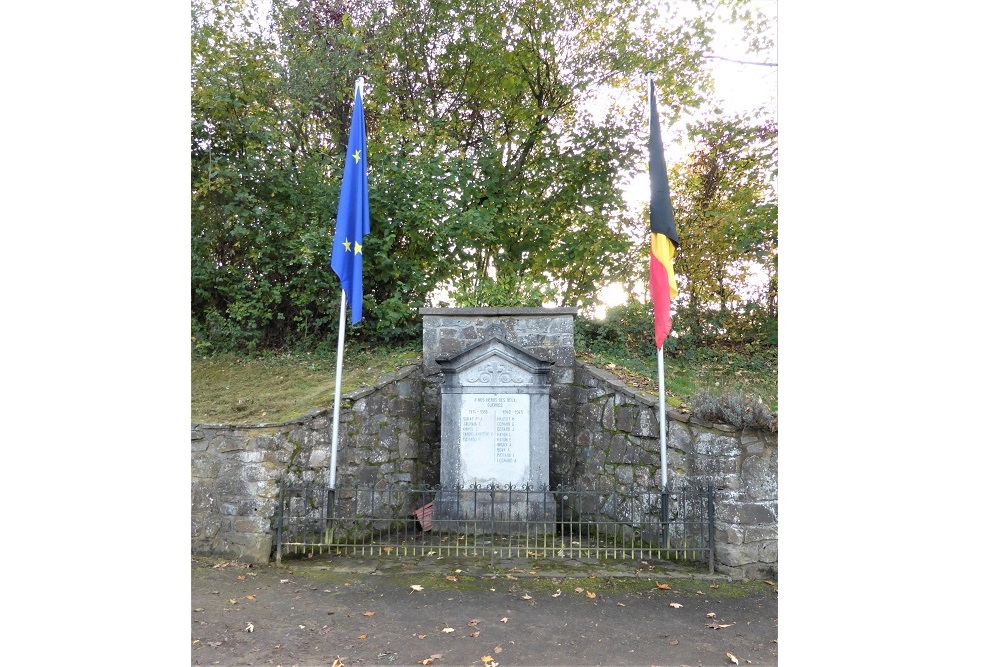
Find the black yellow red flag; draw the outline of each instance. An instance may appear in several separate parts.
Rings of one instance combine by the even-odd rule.
[[[649,85],[650,107],[649,154],[649,167],[651,191],[650,208],[651,249],[650,258],[650,293],[653,304],[656,348],[660,350],[671,329],[670,307],[678,292],[673,263],[679,243],[670,196],[654,89],[651,78]]]

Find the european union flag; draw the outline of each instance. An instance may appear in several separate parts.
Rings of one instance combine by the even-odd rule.
[[[350,305],[352,326],[358,322],[362,315],[362,261],[363,239],[369,232],[369,205],[367,171],[366,130],[361,95],[360,81],[355,88],[355,96],[341,192],[336,219],[330,266],[339,278]]]

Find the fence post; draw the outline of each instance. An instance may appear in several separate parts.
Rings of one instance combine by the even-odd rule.
[[[279,483],[278,510],[276,549],[276,564],[281,565],[282,547],[283,523],[285,485],[285,481],[281,480]]]
[[[708,479],[708,521],[709,525],[708,529],[709,563],[709,574],[714,574],[714,489],[712,480]]]

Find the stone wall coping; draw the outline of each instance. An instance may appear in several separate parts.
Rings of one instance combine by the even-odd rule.
[[[342,396],[342,400],[355,401],[365,397],[379,390],[387,385],[398,381],[412,374],[418,370],[420,366],[411,364],[400,368],[396,371],[387,374],[380,377],[370,386],[363,386]]]
[[[599,379],[609,384],[617,391],[633,398],[638,402],[658,409],[659,401],[658,395],[633,388],[626,384],[613,374],[589,363],[583,362],[576,362],[585,370]],[[692,417],[688,414],[666,406],[666,412],[669,419],[682,422],[688,422]]]
[[[418,309],[419,315],[437,315],[463,317],[476,316],[532,316],[575,315],[579,312],[577,308],[565,307],[510,307],[488,308],[447,308],[423,307]]]

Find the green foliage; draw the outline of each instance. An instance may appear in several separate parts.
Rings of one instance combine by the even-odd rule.
[[[487,276],[479,278],[472,276],[467,276],[458,281],[455,296],[455,306],[460,307],[541,307],[548,293],[530,280],[525,280],[512,276],[506,275],[497,279],[493,279]]]
[[[269,14],[250,0],[196,0],[192,8],[192,341],[196,352],[242,351],[320,345],[335,335],[340,288],[328,262],[355,77],[365,75],[372,230],[364,245],[365,319],[350,334],[361,339],[391,341],[417,332],[417,312],[439,288],[450,287],[460,302],[525,305],[543,300],[586,308],[608,281],[624,276],[635,253],[627,232],[632,227],[619,185],[645,161],[643,142],[645,71],[656,71],[666,117],[699,104],[709,85],[702,58],[711,37],[705,15],[713,9],[698,2],[684,17],[653,0],[490,0],[356,0],[274,0]],[[613,88],[621,92],[611,106],[594,104]]]
[[[577,346],[595,353],[609,353],[617,355],[643,357],[649,356],[651,352],[655,355],[655,347],[652,324],[653,320],[652,304],[633,301],[607,310],[604,320],[578,318],[575,325]],[[671,344],[676,345],[676,340],[670,339],[665,344],[667,350]]]
[[[687,162],[674,170],[671,185],[682,244],[675,263],[680,291],[674,329],[681,337],[697,344],[735,343],[777,345],[777,207],[774,183],[777,173],[777,130],[774,121],[766,116],[749,114],[728,118],[719,117],[689,128],[696,147]]]
[[[645,71],[655,72],[664,123],[700,104],[710,86],[703,59],[712,34],[706,16],[724,6],[758,36],[762,25],[745,0],[691,4],[682,15],[653,0],[393,0],[273,0],[269,13],[252,0],[196,0],[192,7],[191,227],[192,345],[196,353],[328,348],[335,337],[341,291],[328,263],[355,77],[365,75],[372,229],[364,248],[365,319],[348,331],[353,338],[374,341],[403,340],[418,333],[417,309],[445,288],[459,305],[594,305],[599,289],[616,280],[644,285],[645,225],[627,211],[620,186],[645,163]],[[777,294],[776,213],[772,186],[775,131],[766,118],[717,119],[692,129],[699,149],[672,179],[682,244],[676,267],[681,285],[668,351],[721,338],[767,345],[776,343]],[[617,327],[631,348],[641,340],[637,309]],[[754,271],[764,276],[751,290]]]

